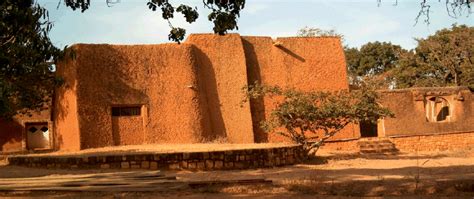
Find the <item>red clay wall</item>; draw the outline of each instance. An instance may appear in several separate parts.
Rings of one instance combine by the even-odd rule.
[[[339,38],[333,37],[312,37],[278,38],[275,42],[269,37],[247,37],[245,36],[241,38],[244,45],[248,75],[248,81],[250,85],[256,81],[268,85],[277,85],[283,87],[290,87],[305,91],[319,91],[321,90],[332,91],[344,89],[349,89],[348,85],[344,53]],[[259,123],[267,117],[274,106],[274,101],[269,98],[265,98],[251,101],[253,121],[253,126],[255,133],[255,138],[257,142],[273,142],[284,141],[283,137],[277,135],[273,133],[268,134],[262,131],[259,127]],[[334,137],[334,139],[359,137],[359,132],[356,125],[351,125],[345,129]]]
[[[80,44],[74,46],[75,59],[66,61],[58,66],[58,74],[64,76],[66,83],[57,93],[54,118],[58,135],[57,141],[59,148],[71,150],[109,146],[117,144],[164,143],[195,143],[225,136],[230,143],[246,143],[272,141],[282,141],[281,137],[266,134],[257,129],[257,125],[272,108],[272,102],[268,98],[259,102],[252,101],[252,113],[249,103],[241,103],[243,96],[242,87],[257,80],[265,84],[296,88],[304,91],[315,90],[333,90],[348,89],[344,56],[341,44],[338,38],[280,38],[276,41],[280,46],[274,46],[271,37],[241,37],[237,34],[222,36],[211,34],[190,35],[184,44],[141,45],[137,46],[103,45],[90,45]],[[139,121],[131,122],[126,119],[116,119],[114,124],[111,110],[113,106],[141,106],[143,110],[141,114],[142,126]],[[358,130],[351,125],[335,138],[350,138],[358,136]],[[114,133],[114,129],[123,130],[128,132]]]
[[[474,97],[467,88],[459,87],[453,87],[451,88],[420,88],[386,91],[380,91],[381,98],[380,103],[391,110],[395,114],[395,118],[385,118],[381,124],[384,131],[378,133],[386,137],[392,136],[409,135],[418,135],[463,132],[474,132]],[[429,122],[426,117],[425,104],[427,100],[430,96],[436,96],[438,95],[445,99],[449,102],[451,119],[449,121],[437,122]],[[463,100],[458,100],[461,95]]]
[[[470,150],[474,149],[474,132],[466,132],[464,133],[452,133],[442,134],[420,135],[415,135],[396,137],[389,137],[388,140],[393,143],[398,150],[402,152],[414,152],[431,151],[429,152],[438,151],[459,151]],[[345,151],[359,152],[358,139],[354,139],[354,140],[326,142],[322,149],[328,150]]]
[[[114,140],[114,145],[137,145],[141,144],[146,143],[145,138],[145,134],[143,122],[143,116],[131,116],[129,117],[112,117],[112,132]]]
[[[241,103],[244,96],[242,90],[247,83],[247,76],[245,56],[240,35],[236,34],[229,34],[222,36],[211,34],[191,34],[185,42],[194,45],[199,68],[199,75],[202,85],[200,86],[206,94],[207,98],[207,103],[213,135],[227,138],[230,143],[254,143],[252,127],[252,120],[249,103]]]
[[[191,46],[186,44],[141,45],[137,46],[102,45],[87,45],[81,44],[75,46],[75,59],[73,65],[77,65],[77,75],[65,81],[76,82],[77,104],[77,113],[79,125],[70,127],[74,130],[66,130],[62,133],[80,132],[80,149],[109,146],[114,145],[111,106],[143,106],[142,116],[143,120],[142,128],[134,128],[133,131],[143,131],[141,132],[130,132],[130,135],[145,135],[144,143],[192,143],[197,142],[202,138],[206,128],[206,124],[202,122],[204,116],[199,107],[200,99],[199,93],[192,87],[197,85],[196,68]],[[137,143],[131,140],[122,143]],[[75,112],[71,111],[58,110],[65,112]],[[66,96],[60,94],[59,98]]]
[[[55,97],[53,103],[53,110],[52,117],[54,128],[55,149],[69,151],[80,150],[80,134],[78,114],[77,93],[77,70],[78,66],[75,60],[67,59],[57,65],[57,75],[64,80],[64,84],[55,90]],[[78,50],[77,46],[73,46],[72,50],[76,51]]]
[[[24,127],[17,121],[15,120],[8,120],[0,119],[0,151],[2,152],[21,151],[22,149],[22,143]]]
[[[414,152],[419,151],[458,151],[474,149],[474,132],[468,132],[464,133],[452,133],[448,134],[428,135],[411,136],[403,137],[395,137],[390,139],[396,146],[398,150]]]
[[[0,119],[0,153],[5,152],[15,152],[22,151],[26,150],[26,134],[25,125],[26,123],[43,122],[50,124],[50,109],[39,111],[31,111],[25,114],[18,114],[14,116],[11,120]],[[55,131],[49,130],[50,134]],[[52,127],[49,125],[50,129]]]

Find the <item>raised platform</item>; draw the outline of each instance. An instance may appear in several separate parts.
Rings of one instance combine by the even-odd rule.
[[[304,156],[304,152],[301,145],[277,144],[197,144],[190,144],[186,145],[142,145],[119,147],[110,147],[99,149],[94,149],[75,152],[59,152],[40,154],[19,155],[9,156],[8,159],[9,164],[14,165],[33,167],[73,169],[149,169],[153,170],[158,169],[183,170],[209,170],[242,169],[259,168],[289,165],[301,162]]]

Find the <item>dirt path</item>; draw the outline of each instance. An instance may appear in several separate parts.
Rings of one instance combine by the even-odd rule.
[[[36,196],[41,197],[45,196],[68,197],[82,197],[86,196],[97,197],[125,198],[132,197],[155,198],[159,196],[168,197],[191,198],[202,198],[243,197],[269,198],[276,197],[294,197],[307,198],[317,195],[326,197],[330,196],[335,198],[353,196],[407,196],[416,197],[420,195],[435,196],[459,196],[469,198],[474,197],[474,151],[450,153],[405,154],[393,156],[362,156],[351,154],[334,154],[330,152],[321,151],[322,157],[304,164],[285,167],[266,169],[201,172],[178,171],[163,171],[165,175],[176,176],[179,181],[198,181],[207,180],[220,181],[256,178],[263,178],[274,181],[272,185],[264,184],[260,185],[208,186],[195,189],[175,190],[169,190],[158,192],[82,192],[78,193],[62,192],[2,192],[0,196]],[[19,178],[43,176],[50,176],[56,178],[73,174],[86,174],[106,172],[120,172],[112,170],[78,170],[36,169],[5,165],[0,167],[0,183],[7,178]]]

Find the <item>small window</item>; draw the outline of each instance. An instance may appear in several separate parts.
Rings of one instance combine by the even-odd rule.
[[[438,122],[449,121],[450,117],[450,107],[448,102],[446,99],[439,97],[432,97],[427,100],[426,107],[425,106],[427,120],[430,122]]]
[[[136,106],[134,107],[112,107],[112,116],[140,116],[141,114],[141,108],[140,106]]]
[[[29,130],[31,133],[35,133],[37,130],[38,129],[34,127],[30,127],[32,128],[29,128]]]

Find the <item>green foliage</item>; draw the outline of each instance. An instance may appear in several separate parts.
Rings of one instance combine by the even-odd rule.
[[[380,74],[385,72],[395,67],[401,55],[404,51],[399,45],[394,45],[389,42],[377,42],[370,42],[364,45],[358,50],[354,48],[350,48],[346,50],[348,55],[347,62],[349,71],[359,76],[367,76]]]
[[[262,128],[268,132],[275,132],[291,139],[296,143],[301,144],[310,155],[315,153],[324,142],[340,131],[349,124],[364,121],[376,122],[379,118],[386,117],[392,117],[393,115],[388,109],[381,107],[376,103],[377,99],[377,92],[367,89],[362,89],[351,92],[344,90],[332,92],[326,92],[322,91],[314,92],[303,92],[292,89],[282,89],[276,86],[267,86],[258,84],[254,84],[244,89],[248,98],[253,99],[264,96],[275,97],[278,102],[275,109],[273,109],[269,118],[262,123]]]
[[[240,11],[245,7],[245,0],[228,0],[224,1],[220,0],[203,0],[204,7],[211,10],[211,12],[208,16],[208,20],[214,23],[213,32],[223,36],[230,30],[238,29],[237,22],[238,17],[240,17]],[[146,4],[150,10],[154,11],[161,10],[162,16],[163,19],[168,20],[171,29],[168,36],[169,40],[174,41],[178,43],[184,39],[186,33],[185,29],[178,27],[174,27],[169,20],[175,18],[174,13],[177,12],[182,14],[188,23],[193,23],[198,19],[199,15],[196,7],[194,8],[184,4],[182,4],[176,7],[167,0],[149,0]],[[89,8],[90,4],[90,0],[64,0],[65,5],[75,10],[80,10],[83,12]],[[109,4],[109,0],[105,1]]]
[[[389,43],[374,42],[363,45],[360,49],[354,48],[346,48],[345,53],[350,79],[350,83],[352,87],[357,88],[364,85],[373,87],[378,89],[397,88],[422,87],[466,86],[474,89],[474,27],[452,25],[451,29],[443,29],[425,39],[417,39],[418,45],[414,50],[410,51],[404,50],[400,46]]]
[[[298,29],[297,36],[300,37],[338,37],[343,38],[343,35],[342,35],[338,33],[334,30],[333,29],[329,30],[324,30],[319,28],[309,27],[307,26],[303,28],[302,27],[299,31]]]
[[[468,27],[464,25],[459,26],[453,25],[451,29],[443,29],[425,39],[417,39],[418,45],[414,51],[405,55],[397,68],[392,73],[398,88],[415,87],[422,87],[431,86],[435,87],[444,86],[468,86],[474,89],[474,27]]]
[[[20,110],[29,109],[37,109],[43,107],[44,103],[49,100],[54,86],[58,82],[50,68],[51,66],[50,62],[62,55],[62,51],[53,46],[47,35],[52,26],[48,19],[48,14],[46,10],[38,5],[34,4],[32,0],[4,0],[0,2],[0,99],[0,116],[5,117],[10,117]]]
[[[354,48],[346,48],[345,51],[347,65],[349,74],[351,78],[350,82],[352,86],[359,87],[363,84],[377,84],[379,88],[388,88],[391,80],[388,76],[387,72],[396,67],[402,54],[407,52],[398,45],[394,45],[389,42],[377,42],[370,42],[364,45],[360,49]]]

